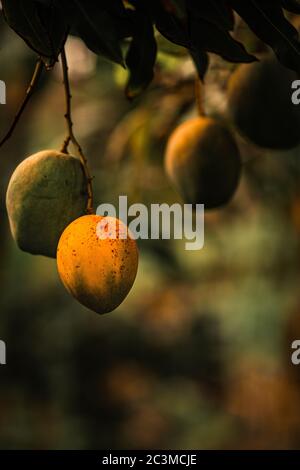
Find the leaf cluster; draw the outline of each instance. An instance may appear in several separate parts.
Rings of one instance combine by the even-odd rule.
[[[3,11],[6,21],[13,30],[24,39],[29,46],[42,57],[46,65],[50,68],[56,62],[69,33],[78,35],[92,51],[128,68],[129,76],[126,92],[129,98],[135,97],[152,82],[157,53],[155,28],[168,40],[189,50],[201,78],[205,76],[208,64],[208,53],[212,52],[231,62],[251,62],[257,59],[246,50],[245,46],[232,36],[238,14],[261,41],[272,48],[282,64],[300,73],[300,45],[297,31],[287,19],[286,10],[295,14],[300,14],[300,3],[295,0],[125,0],[2,0]]]

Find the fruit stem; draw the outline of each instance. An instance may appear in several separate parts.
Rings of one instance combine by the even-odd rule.
[[[204,117],[206,115],[204,106],[203,87],[204,86],[200,79],[200,78],[197,77],[195,80],[195,95],[198,112],[198,113],[200,117]]]
[[[22,103],[21,104],[7,133],[0,142],[0,147],[2,147],[9,139],[12,135],[21,117],[35,90],[35,87],[41,75],[43,68],[43,62],[40,57],[37,62],[29,85],[26,91],[26,93]]]
[[[66,106],[66,110],[65,117],[67,125],[68,134],[65,140],[61,151],[64,153],[68,153],[68,147],[71,141],[77,150],[83,167],[85,176],[87,183],[88,192],[87,213],[89,214],[93,213],[93,197],[92,178],[89,170],[88,163],[87,159],[84,154],[81,146],[77,140],[73,131],[72,110],[71,104],[72,102],[72,98],[70,85],[68,71],[68,66],[66,54],[64,47],[61,52],[62,67],[63,75],[63,81],[65,90]]]

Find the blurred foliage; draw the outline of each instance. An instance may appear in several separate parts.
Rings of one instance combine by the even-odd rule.
[[[133,99],[138,96],[153,80],[157,54],[156,28],[165,40],[185,48],[193,59],[199,75],[203,79],[206,74],[209,63],[208,53],[213,53],[233,63],[256,61],[256,56],[251,54],[246,48],[248,41],[242,36],[237,39],[233,34],[242,18],[256,38],[272,49],[281,63],[299,73],[300,67],[299,58],[300,44],[296,28],[289,22],[292,14],[300,15],[300,4],[295,0],[278,0],[274,3],[267,0],[253,0],[249,2],[242,0],[207,0],[203,2],[192,0],[106,0],[97,3],[92,0],[29,0],[22,2],[15,0],[2,0],[1,7],[6,22],[42,60],[47,68],[52,68],[64,46],[66,40],[70,33],[79,37],[91,51],[117,64],[126,65],[129,73],[125,89],[127,98]]]
[[[234,448],[300,448],[300,370],[290,364],[290,343],[300,335],[299,287],[300,275],[300,148],[284,153],[260,151],[237,136],[243,154],[244,175],[236,196],[228,207],[206,214],[205,248],[197,253],[184,251],[184,241],[141,241],[141,260],[138,277],[133,290],[122,306],[112,314],[100,317],[82,307],[68,295],[58,281],[55,262],[41,257],[33,257],[18,250],[10,237],[5,209],[5,190],[12,171],[23,158],[43,148],[60,146],[64,136],[63,95],[59,67],[46,75],[14,136],[0,152],[1,176],[1,218],[0,243],[1,309],[0,336],[7,344],[7,365],[0,368],[0,449],[180,448],[225,449]],[[178,200],[164,175],[162,158],[167,136],[180,121],[196,114],[194,99],[194,68],[186,54],[160,52],[154,84],[133,106],[124,100],[122,89],[125,78],[120,69],[89,52],[78,38],[71,37],[67,44],[74,99],[74,119],[76,130],[90,160],[94,179],[96,203],[108,202],[117,203],[119,195],[127,194],[130,202],[173,202]],[[7,83],[7,105],[1,107],[0,126],[5,131],[24,92],[35,58],[18,37],[7,28],[1,27],[1,79]],[[233,67],[212,55],[204,96],[207,113],[223,119],[226,109],[226,83]]]

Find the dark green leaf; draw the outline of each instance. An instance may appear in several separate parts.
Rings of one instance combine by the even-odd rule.
[[[282,4],[283,8],[291,12],[296,14],[300,14],[300,4],[298,0],[282,0]]]
[[[204,2],[199,2],[199,0],[186,0],[187,8],[191,14],[198,18],[206,20],[219,28],[227,31],[231,31],[234,26],[234,17],[232,9],[229,6],[226,0],[207,0]]]
[[[185,0],[162,0],[161,2],[165,11],[171,14],[180,19],[184,19],[186,16],[186,4]]]
[[[155,61],[156,61],[157,47],[152,24],[148,17],[142,12],[137,11],[135,18],[135,28],[133,37],[126,58],[126,64],[129,70],[130,74],[129,80],[126,89],[126,95],[130,100],[137,96],[149,85],[153,78]]]
[[[173,7],[168,8],[168,4],[162,1],[158,0],[154,0],[148,6],[151,16],[158,30],[165,38],[174,43],[181,46],[185,47],[189,47],[189,40],[187,24],[187,17],[183,18],[183,17],[176,14],[177,10]]]
[[[120,42],[120,34],[118,30],[118,22],[114,16],[105,8],[105,2],[96,2],[93,0],[85,0],[84,2],[80,0],[74,0],[74,4],[75,12],[73,12],[73,27],[77,33],[83,40],[86,43],[87,47],[97,54],[102,55],[116,63],[123,64],[123,59]]]
[[[197,70],[199,76],[202,81],[203,81],[209,65],[209,61],[208,54],[202,51],[196,50],[194,49],[190,49],[189,51]]]
[[[48,59],[49,66],[56,61],[62,47],[66,39],[69,28],[69,26],[64,17],[63,12],[58,1],[43,2],[39,2],[31,0],[2,0],[4,16],[9,26],[17,32],[35,52]]]
[[[282,3],[278,1],[262,0],[251,0],[247,1],[233,0],[229,0],[234,8],[259,38],[273,49],[282,64],[300,73],[300,47],[297,30],[291,25],[285,17],[282,10]]]
[[[234,62],[252,62],[257,59],[252,55],[248,53],[242,44],[232,38],[232,36],[226,31],[217,27],[216,25],[203,19],[197,18],[192,14],[190,17],[190,31],[191,36],[190,41],[193,49],[203,51],[212,52],[218,54],[226,60]]]

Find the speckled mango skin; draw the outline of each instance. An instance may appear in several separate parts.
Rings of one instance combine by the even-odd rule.
[[[189,120],[178,126],[169,138],[165,155],[165,167],[167,175],[183,199],[185,203],[194,205],[199,204],[204,204],[206,209],[212,209],[220,207],[228,203],[237,188],[241,173],[241,162],[239,150],[235,141],[228,129],[221,123],[214,119],[203,117],[198,117]]]
[[[128,235],[126,239],[120,239],[120,231],[127,231],[127,227],[116,218],[116,238],[100,239],[97,225],[106,218],[96,215],[86,215],[72,222],[64,231],[59,241],[57,253],[57,266],[60,277],[67,290],[83,305],[99,314],[104,314],[112,311],[120,305],[128,294],[135,280],[138,267],[138,248],[135,240]]]
[[[6,196],[6,203],[12,235],[20,249],[27,252],[55,258],[59,239],[64,229],[75,219],[86,213],[87,201],[87,186],[81,162],[75,157],[53,150],[46,150],[37,153],[24,160],[15,170],[10,180]]]

